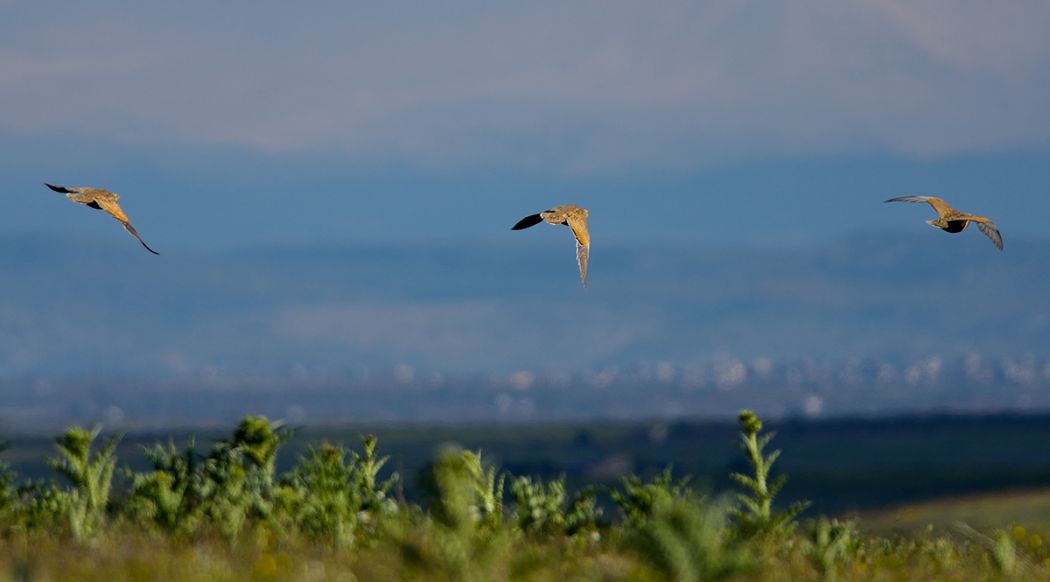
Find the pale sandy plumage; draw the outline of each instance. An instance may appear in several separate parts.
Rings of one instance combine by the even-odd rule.
[[[63,193],[71,201],[96,209],[104,211],[120,222],[128,232],[138,240],[146,250],[154,254],[159,254],[148,246],[132,225],[129,219],[118,204],[119,195],[107,190],[87,187],[67,188],[46,183],[47,187],[56,192]]]
[[[519,230],[531,227],[541,222],[545,222],[556,225],[565,225],[571,228],[576,240],[577,260],[583,286],[587,287],[587,272],[589,256],[590,239],[587,224],[588,211],[581,207],[573,205],[562,205],[543,212],[525,217],[514,226],[511,230]]]
[[[950,233],[959,233],[966,229],[972,221],[980,231],[991,240],[1001,252],[1004,247],[1001,235],[994,223],[985,217],[962,212],[954,209],[941,198],[929,196],[906,196],[885,200],[886,203],[895,202],[928,203],[937,213],[939,217],[935,220],[926,220],[927,224],[933,227],[938,228]]]

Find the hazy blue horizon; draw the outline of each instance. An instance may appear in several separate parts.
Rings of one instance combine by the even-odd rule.
[[[868,388],[880,388],[879,406],[929,406],[963,397],[978,407],[997,395],[1020,407],[1045,405],[1041,389],[1050,385],[1050,233],[1042,216],[1050,212],[1050,4],[1031,0],[1002,5],[950,2],[644,2],[621,0],[499,5],[471,0],[373,5],[328,1],[301,6],[268,0],[147,5],[126,0],[86,4],[0,1],[0,195],[6,201],[0,219],[0,374],[34,399],[33,378],[193,377],[322,376],[325,370],[380,369],[396,380],[400,370],[509,375],[551,369],[578,372],[584,385],[612,370],[660,368],[675,378],[761,379],[766,370],[785,411],[816,395],[832,410],[867,405]],[[567,202],[589,208],[592,240],[590,289],[580,289],[571,237],[564,227],[509,231],[521,217]],[[932,194],[997,223],[1007,247],[1001,254],[975,229],[952,237],[923,225],[934,213],[924,205],[884,205],[888,197]],[[161,256],[150,256],[107,215],[69,203],[42,183],[112,189],[141,235]],[[739,393],[718,388],[693,406],[728,405]],[[791,391],[800,369],[820,394]],[[879,367],[894,359],[894,375]]]

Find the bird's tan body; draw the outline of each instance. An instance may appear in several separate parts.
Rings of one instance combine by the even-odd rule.
[[[96,209],[104,211],[120,222],[129,233],[133,236],[150,252],[154,254],[159,254],[147,245],[137,232],[118,203],[119,197],[117,193],[102,189],[87,187],[69,188],[45,184],[49,188],[54,191],[65,194],[69,200]]]
[[[542,221],[555,225],[567,225],[572,231],[577,241],[577,259],[582,283],[585,288],[587,284],[587,271],[589,256],[590,238],[587,226],[588,211],[580,206],[572,205],[558,206],[535,215],[528,216],[517,223],[512,229],[517,230],[528,228]]]
[[[589,246],[590,240],[586,222],[589,212],[581,207],[573,205],[565,205],[540,213],[544,221],[556,225],[566,225],[571,228],[579,244],[585,246]]]
[[[966,230],[970,223],[976,223],[981,232],[987,236],[999,250],[1003,250],[1002,237],[994,223],[986,217],[967,213],[956,210],[941,198],[929,196],[908,196],[890,199],[884,202],[899,202],[928,203],[938,215],[937,219],[929,220],[925,222],[933,227],[938,228],[950,233],[958,233]]]

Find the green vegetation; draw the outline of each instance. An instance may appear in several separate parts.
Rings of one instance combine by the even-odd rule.
[[[776,450],[766,456],[763,451],[773,437],[774,433],[758,436],[763,427],[762,423],[752,411],[746,410],[739,414],[739,421],[742,431],[741,437],[742,443],[741,447],[753,471],[753,475],[732,472],[731,477],[748,490],[748,494],[738,495],[740,507],[734,511],[740,533],[747,536],[762,535],[777,535],[790,533],[796,516],[810,504],[802,501],[792,504],[785,512],[773,513],[772,502],[787,481],[787,476],[782,474],[770,483],[769,479],[772,467],[782,451]]]
[[[887,536],[866,533],[860,522],[806,515],[804,501],[778,508],[777,497],[787,479],[772,469],[781,451],[765,452],[772,438],[755,414],[744,410],[738,419],[745,472],[732,473],[739,488],[735,495],[704,492],[669,468],[649,479],[625,474],[615,486],[585,486],[572,491],[563,476],[547,480],[500,470],[483,453],[452,446],[443,447],[417,478],[424,494],[418,504],[402,498],[403,476],[390,470],[375,437],[367,436],[355,450],[327,443],[307,448],[289,471],[278,473],[278,456],[292,431],[263,417],[245,417],[229,436],[200,451],[192,438],[180,447],[172,442],[145,446],[150,468],[117,470],[117,436],[96,445],[100,430],[71,427],[55,442],[56,456],[48,462],[60,480],[18,482],[7,465],[0,463],[0,573],[11,579],[128,580],[165,579],[210,580],[366,579],[475,580],[621,579],[626,580],[925,580],[1046,579],[1050,574],[1050,552],[1038,534],[1021,528],[982,531],[964,523]]]

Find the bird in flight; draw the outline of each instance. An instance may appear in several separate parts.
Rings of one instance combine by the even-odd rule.
[[[152,254],[160,255],[145,243],[118,204],[119,195],[106,190],[86,187],[68,188],[45,183],[47,187],[56,192],[63,193],[71,201],[96,209],[104,211],[120,222],[129,233],[133,236]]]
[[[966,229],[971,222],[976,224],[978,229],[991,240],[994,245],[1001,251],[1004,247],[1001,235],[994,223],[985,217],[961,212],[953,208],[940,198],[929,196],[906,196],[886,200],[885,203],[896,202],[929,203],[937,213],[939,217],[935,220],[927,220],[926,223],[933,227],[941,229],[949,233],[959,233]]]
[[[543,212],[525,217],[512,227],[512,230],[520,230],[534,226],[541,222],[545,222],[556,225],[565,225],[571,228],[576,239],[577,260],[583,285],[587,286],[587,272],[589,253],[590,239],[587,227],[588,210],[574,205],[562,205]]]

